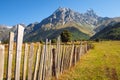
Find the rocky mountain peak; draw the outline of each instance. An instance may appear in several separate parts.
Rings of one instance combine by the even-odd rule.
[[[69,8],[59,7],[54,13],[63,12],[73,11]]]
[[[48,25],[49,23],[50,26],[48,27],[50,27],[62,24],[63,25],[67,23],[68,22],[75,22],[82,25],[83,23],[83,25],[86,24],[91,25],[93,27],[94,25],[95,27],[98,21],[99,16],[97,15],[96,14],[93,9],[90,9],[85,12],[87,13],[80,13],[73,10],[69,8],[67,8],[59,7],[52,15],[45,19],[40,23],[44,24],[41,26],[45,27],[43,26],[47,24]]]
[[[92,15],[96,15],[95,11],[92,9],[88,9],[86,13]]]

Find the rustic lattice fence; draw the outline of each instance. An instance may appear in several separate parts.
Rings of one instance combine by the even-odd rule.
[[[8,80],[45,80],[49,80],[53,78],[51,77],[55,77],[57,79],[59,75],[63,73],[63,71],[68,69],[73,66],[79,61],[81,56],[87,52],[91,47],[91,45],[86,42],[80,42],[77,44],[72,43],[70,44],[64,44],[60,42],[60,37],[58,38],[57,43],[58,44],[51,44],[51,40],[46,39],[46,40],[45,44],[36,43],[32,43],[28,44],[29,43],[22,44],[23,38],[23,33],[24,29],[22,26],[18,25],[18,31],[17,42],[15,46],[14,39],[14,33],[11,32],[10,35],[9,41],[8,50],[6,49],[5,45],[0,44],[0,80],[4,80],[2,79],[4,78]],[[7,56],[9,57],[4,57]],[[5,51],[7,50],[7,52]]]

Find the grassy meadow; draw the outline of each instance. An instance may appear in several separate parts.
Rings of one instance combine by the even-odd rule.
[[[60,75],[58,80],[120,80],[120,41],[102,41],[104,42],[93,43],[95,46],[95,48],[90,50],[87,54],[83,55],[80,60],[76,65],[75,67],[71,68],[71,69],[66,71],[61,75]]]
[[[120,80],[120,41],[103,41],[101,42],[97,42],[93,43],[95,47],[87,52],[87,54],[84,54],[81,58],[79,62],[73,67],[69,69],[71,70],[65,70],[63,74],[59,75],[59,79],[57,80]],[[6,80],[7,67],[8,51],[8,47],[6,44],[6,49],[5,62],[4,79]],[[13,58],[12,71],[12,77],[13,79],[11,80],[14,80],[15,61],[15,45],[14,48]],[[22,77],[23,68],[22,65],[23,67],[24,54],[22,54],[21,69],[21,79]],[[35,52],[34,56],[36,59],[36,54],[37,46],[35,43]],[[23,51],[21,52],[24,52],[24,44],[23,47]],[[34,58],[34,62],[35,64],[35,60]],[[53,80],[55,80],[54,78]]]

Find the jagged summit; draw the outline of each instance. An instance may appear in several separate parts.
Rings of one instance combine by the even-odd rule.
[[[45,40],[44,39],[48,38],[52,39],[56,37],[60,34],[62,30],[67,29],[71,31],[72,32],[73,32],[74,37],[77,37],[79,39],[83,38],[84,39],[89,37],[93,35],[94,33],[99,31],[103,29],[104,27],[104,26],[108,25],[112,22],[120,22],[120,18],[111,18],[101,17],[97,15],[93,9],[89,9],[84,13],[80,13],[73,10],[69,8],[61,7],[58,8],[58,9],[54,11],[51,15],[44,19],[40,22],[38,22],[32,23],[27,26],[23,25],[24,26],[25,26],[24,40],[27,41],[39,41],[41,39]],[[1,32],[0,40],[3,40],[4,38],[4,36],[8,35],[9,31],[17,32],[16,31],[16,27],[11,28],[13,29],[6,29],[2,30],[1,28],[0,34]]]
[[[89,9],[86,11],[87,12],[83,14],[89,15],[89,16],[98,18],[99,17],[95,12],[93,9]]]
[[[54,13],[47,18],[45,19],[40,23],[44,24],[40,26],[42,26],[48,24],[52,25],[51,26],[51,27],[56,25],[61,24],[63,25],[69,22],[74,22],[78,23],[82,25],[87,24],[91,25],[92,27],[96,25],[98,20],[99,16],[97,16],[95,12],[93,11],[95,10],[90,9],[89,11],[88,9],[86,13],[79,13],[69,8],[67,8],[59,7]]]
[[[72,10],[70,8],[60,7],[55,11],[55,13],[60,11],[64,11],[64,12]]]

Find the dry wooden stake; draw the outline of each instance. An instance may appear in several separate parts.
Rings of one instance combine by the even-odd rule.
[[[15,33],[11,32],[9,34],[9,44],[8,57],[8,61],[7,74],[7,80],[11,80],[12,72],[12,63],[13,51],[14,39],[14,34]]]
[[[69,61],[70,65],[69,63],[69,69],[72,65],[73,56],[74,50],[74,45],[73,43],[70,55],[70,63]]]
[[[33,72],[33,65],[34,53],[34,44],[33,42],[30,46],[30,50],[29,54],[28,58],[29,56],[28,61],[28,80],[32,80],[33,78],[33,74],[32,76]]]
[[[37,76],[38,69],[39,65],[40,57],[40,44],[38,44],[37,56],[36,61],[35,67],[34,78],[33,80],[36,80]]]
[[[25,51],[24,57],[24,61],[23,74],[23,80],[26,80],[26,78],[27,66],[28,54],[28,45],[29,44],[25,43],[25,48],[24,53]]]
[[[24,27],[20,25],[17,25],[17,41],[16,48],[17,46],[16,51],[16,60],[15,73],[15,80],[20,80],[20,69],[21,59],[22,47],[23,37]]]
[[[46,67],[46,62],[47,50],[48,39],[46,39],[45,49],[44,56],[43,68],[43,72],[42,79],[45,80],[46,73],[47,65]]]
[[[3,80],[4,68],[4,57],[5,51],[4,53],[5,49],[4,45],[0,45],[0,80]]]
[[[43,45],[42,50],[42,52],[40,56],[40,61],[39,66],[40,64],[39,71],[38,80],[42,80],[43,70],[43,68],[44,64],[43,66],[44,61],[44,57],[45,53],[44,55],[45,49],[45,45]]]

